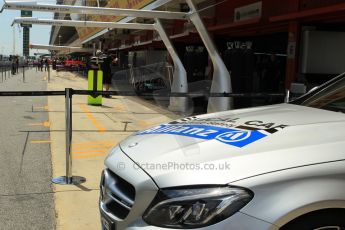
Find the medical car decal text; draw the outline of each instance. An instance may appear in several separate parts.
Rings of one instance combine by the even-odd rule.
[[[136,135],[155,134],[167,134],[183,136],[201,139],[208,140],[216,140],[223,143],[241,148],[254,142],[262,138],[266,137],[266,135],[256,130],[240,130],[238,129],[221,127],[205,125],[168,125],[164,124],[150,129],[145,130],[136,134]]]
[[[233,128],[234,127],[236,122],[239,118],[218,118],[214,117],[208,118],[202,118],[194,116],[195,117],[190,117],[184,118],[170,122],[169,124],[173,125],[182,124],[194,124],[214,126],[220,126],[229,128]]]
[[[260,130],[270,134],[272,134],[277,132],[289,126],[287,125],[278,123],[270,122],[266,122],[258,120],[244,120],[239,118],[223,117],[215,117],[203,118],[195,116],[189,117],[173,121],[167,124],[176,125],[202,125],[215,126],[219,126],[227,128],[232,128],[244,130]]]

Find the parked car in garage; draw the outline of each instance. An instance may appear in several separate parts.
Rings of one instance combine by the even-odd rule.
[[[296,100],[289,103],[215,113],[181,119],[144,130],[134,134],[112,149],[105,161],[106,168],[102,174],[100,189],[100,210],[103,229],[129,229],[133,230],[154,229],[179,229],[268,230],[345,230],[345,75],[343,74],[324,84]]]

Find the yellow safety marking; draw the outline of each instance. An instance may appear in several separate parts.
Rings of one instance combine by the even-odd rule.
[[[138,121],[139,126],[143,127],[147,127],[153,124],[150,123],[142,120],[140,121]]]
[[[114,146],[115,145],[103,145],[99,146],[95,145],[94,146],[90,145],[88,145],[84,146],[76,147],[72,146],[73,151],[74,150],[78,150],[89,149],[99,149],[110,148]]]
[[[85,105],[79,105],[82,111],[84,112],[86,116],[93,124],[98,130],[100,133],[104,133],[106,130],[96,119],[91,113]]]
[[[48,121],[43,121],[45,122],[37,123],[30,123],[29,126],[41,126],[50,127],[50,122]]]
[[[101,141],[91,141],[87,142],[73,143],[72,146],[80,146],[78,145],[84,146],[86,144],[116,144],[117,142],[117,140],[105,140]]]
[[[73,150],[72,154],[77,154],[92,153],[104,153],[110,149],[105,149],[105,148],[103,149],[89,150],[75,151]]]
[[[50,108],[46,105],[47,106],[33,106],[33,109],[43,109],[48,111],[49,109]]]
[[[29,142],[32,144],[38,144],[51,143],[51,141],[49,140],[34,140]]]
[[[122,105],[117,105],[113,107],[115,110],[124,111],[125,109],[126,108]]]
[[[107,153],[101,153],[99,154],[95,154],[81,155],[73,156],[73,159],[80,159],[91,158],[98,157],[102,157],[107,155]]]

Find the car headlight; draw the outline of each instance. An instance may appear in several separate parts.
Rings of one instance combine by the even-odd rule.
[[[253,193],[247,189],[230,186],[219,186],[217,187],[210,187],[206,188],[202,187],[188,188],[184,187],[165,189],[160,190],[153,201],[150,206],[145,212],[143,216],[144,221],[151,225],[169,228],[197,228],[207,226],[221,221],[229,217],[238,211],[248,203],[253,197]]]

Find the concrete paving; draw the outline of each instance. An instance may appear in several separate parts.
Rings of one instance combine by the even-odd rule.
[[[86,178],[86,183],[79,185],[53,185],[55,203],[56,217],[56,229],[69,229],[73,230],[84,229],[100,229],[100,225],[98,205],[100,174],[104,167],[103,162],[108,152],[111,148],[129,135],[136,131],[161,123],[170,121],[179,117],[177,115],[141,99],[132,97],[122,97],[118,96],[110,99],[103,98],[103,106],[91,106],[87,105],[87,96],[80,96],[74,95],[73,100],[73,142],[72,146],[73,166],[73,176],[82,176]],[[53,177],[65,175],[65,133],[60,131],[65,129],[64,97],[49,97],[47,106],[49,114],[51,141],[51,148],[53,171]],[[87,79],[74,74],[65,72],[53,72],[48,88],[50,90],[64,90],[65,88],[82,89],[86,89],[87,85]]]
[[[48,100],[44,97],[0,97],[0,118],[1,129],[0,136],[0,230],[15,229],[55,229],[55,215],[54,196],[50,180],[52,177],[49,128],[45,122],[48,120],[48,113],[36,113],[32,111],[32,107],[46,105]],[[27,83],[23,83],[23,77],[22,73],[13,76],[9,78],[9,73],[6,74],[6,81],[4,74],[0,77],[0,81],[3,80],[0,84],[0,91],[7,91],[16,90],[20,91],[41,90],[46,90],[47,83],[43,80],[45,73],[28,70],[25,77]]]
[[[103,162],[109,150],[115,145],[134,132],[164,122],[178,118],[178,116],[147,101],[133,97],[114,97],[110,99],[103,98],[103,106],[87,106],[87,96],[74,95],[73,100],[73,140],[72,144],[73,168],[73,175],[85,177],[87,181],[80,185],[56,185],[51,182],[52,178],[65,175],[65,100],[64,96],[40,97],[0,97],[1,110],[0,157],[0,229],[54,229],[63,230],[100,229],[100,225],[98,205],[100,174],[104,167]],[[85,77],[81,77],[71,73],[52,71],[49,84],[47,73],[33,69],[26,71],[24,84],[22,73],[9,78],[9,74],[0,85],[0,91],[22,90],[26,91],[39,90],[64,90],[65,88],[86,89],[87,81]]]

